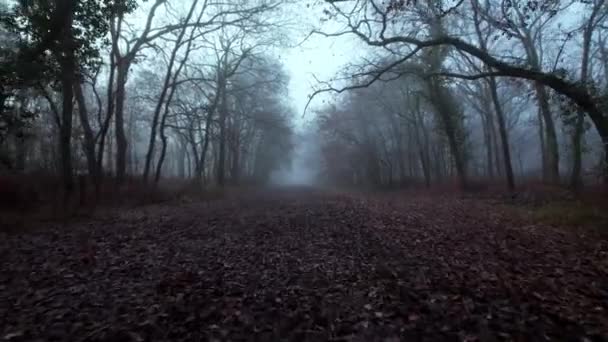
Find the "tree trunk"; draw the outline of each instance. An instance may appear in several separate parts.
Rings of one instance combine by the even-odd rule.
[[[6,100],[10,97],[9,94],[4,92],[2,88],[2,86],[0,86],[0,115],[3,115],[6,107]]]
[[[538,123],[538,134],[540,146],[541,162],[541,170],[543,179],[548,179],[548,167],[546,150],[545,133],[544,124],[541,112],[539,107],[537,113]]]
[[[515,191],[515,185],[513,173],[511,157],[508,134],[503,111],[498,97],[496,79],[493,77],[488,78],[488,82],[495,111],[498,123],[503,155],[503,159],[506,177],[507,186],[510,191]]]
[[[546,159],[546,170],[545,181],[552,183],[559,183],[559,149],[555,125],[550,108],[549,97],[544,84],[535,80],[534,85],[537,97],[539,109],[544,122],[546,136],[545,137],[546,149],[545,153]],[[542,68],[537,47],[534,43],[534,37],[528,28],[524,27],[521,40],[524,46],[529,64],[534,71],[541,71]]]
[[[197,173],[200,168],[199,164],[200,160],[199,157],[198,148],[195,136],[195,131],[192,122],[190,127],[191,127],[188,131],[184,143],[184,148],[189,149],[188,154],[188,158],[190,158],[188,165],[193,169],[189,169],[189,178],[191,178],[190,175],[193,170]],[[199,135],[202,139],[202,131],[199,118],[196,118],[198,125]]]
[[[582,185],[582,178],[581,174],[582,168],[582,139],[584,132],[584,114],[581,112],[577,112],[576,116],[577,114],[574,130],[572,134],[572,159],[572,169],[570,181],[570,186],[574,189],[580,189]]]
[[[61,69],[61,83],[63,96],[61,124],[60,129],[60,140],[61,170],[65,191],[64,204],[66,204],[74,189],[71,146],[73,110],[73,84],[76,66],[76,62],[74,52],[72,32],[73,16],[73,1],[65,5],[70,7],[66,12],[67,16],[64,20],[63,32],[62,51],[57,53]]]
[[[111,52],[110,57],[110,72],[108,80],[107,99],[107,105],[106,116],[100,129],[98,146],[96,160],[96,168],[97,172],[95,182],[95,195],[96,199],[99,199],[103,179],[104,169],[103,165],[105,144],[109,129],[110,129],[111,121],[114,111],[114,79],[116,66],[115,63],[114,56]]]
[[[180,179],[185,179],[186,177],[186,162],[190,160],[187,150],[187,144],[181,139],[180,138],[180,142],[177,148],[176,154],[177,170],[177,174]]]
[[[576,119],[575,128],[573,134],[573,168],[572,170],[570,184],[572,188],[577,189],[582,186],[582,179],[581,175],[582,163],[582,140],[584,133],[584,114],[578,110]],[[589,89],[587,82],[589,71],[589,65],[591,42],[595,25],[595,18],[604,4],[604,0],[601,0],[594,8],[583,32],[583,50],[581,64],[581,84],[585,89]]]
[[[167,139],[166,135],[164,131],[164,125],[162,125],[160,134],[161,140],[161,149],[158,162],[157,162],[155,175],[154,182],[156,185],[160,181],[162,170],[166,154],[167,146]]]
[[[480,117],[482,122],[484,141],[486,149],[486,174],[490,179],[494,179],[494,165],[493,161],[494,157],[494,145],[492,140],[492,136],[493,124],[491,118],[491,111],[487,100],[484,96],[481,100],[483,110],[479,111]]]
[[[187,26],[183,26],[175,42],[175,44],[171,53],[165,76],[163,87],[159,96],[154,112],[151,126],[150,139],[146,157],[143,177],[145,182],[147,182],[149,175],[151,163],[153,156],[156,138],[157,128],[163,105],[165,109],[161,119],[161,124],[160,131],[162,143],[162,149],[156,171],[155,180],[156,184],[160,178],[160,175],[166,151],[167,143],[167,139],[164,134],[164,130],[166,122],[166,118],[171,101],[176,88],[175,82],[179,74],[185,63],[191,48],[193,38],[192,34],[187,46],[186,55],[175,72],[173,74],[173,68],[176,59],[177,53],[181,47],[183,39],[187,30]],[[193,14],[198,1],[194,1],[191,6],[186,18],[185,23],[189,22]],[[169,91],[168,100],[164,102]]]
[[[106,166],[107,172],[112,176],[110,177],[115,177],[115,154],[114,139],[108,139],[107,143],[106,154]],[[114,131],[111,127],[110,130],[109,134],[111,135],[115,135]]]
[[[395,141],[396,147],[396,152],[397,166],[399,170],[398,175],[400,182],[403,182],[405,178],[405,152],[403,146],[402,131],[402,127],[395,117],[392,113],[388,113],[389,118],[391,126],[391,132]],[[408,151],[408,158],[409,156],[409,149]],[[408,134],[408,137],[412,136]]]
[[[604,184],[608,185],[608,138],[606,137],[604,137],[603,146],[604,144],[604,151],[603,168],[603,172]]]
[[[61,163],[62,177],[67,197],[71,194],[74,188],[72,163],[71,144],[72,122],[73,102],[72,81],[69,72],[70,68],[67,64],[62,67],[62,73],[63,73],[61,82],[63,95],[62,122],[60,129],[60,145]]]
[[[551,112],[547,92],[543,85],[538,82],[535,82],[535,87],[538,99],[539,107],[544,123],[545,131],[546,147],[547,177],[549,177],[545,180],[555,184],[559,183],[559,149],[554,121]]]
[[[185,64],[190,53],[193,39],[192,35],[191,35],[187,45],[187,50],[185,55],[177,69],[171,76],[171,71],[179,45],[177,44],[172,54],[163,91],[157,104],[161,105],[164,101],[164,109],[162,116],[159,130],[162,144],[161,150],[154,180],[157,184],[160,180],[162,168],[165,158],[167,147],[167,137],[165,133],[166,123],[167,117],[169,113],[169,109],[176,91],[177,87],[175,84]],[[144,172],[144,181],[147,181],[148,164],[149,160],[146,157],[146,168]],[[177,42],[180,42],[186,29],[184,29]],[[153,148],[153,140],[151,140],[150,148]],[[166,95],[166,91],[170,86],[169,94]],[[151,139],[153,139],[152,135],[154,134],[154,130],[151,131]],[[169,86],[169,81],[174,85]],[[165,96],[168,98],[165,102],[164,100]],[[155,113],[155,119],[157,119],[156,111]],[[156,108],[160,110],[160,107]],[[151,150],[148,151],[150,154]]]
[[[601,161],[603,167],[602,174],[605,184],[608,185],[608,119],[600,122],[600,120],[593,120],[597,130],[602,140],[604,156]],[[604,74],[605,81],[608,82],[608,49],[606,49],[605,39],[600,35],[599,40],[599,44],[600,59],[603,66]],[[608,117],[608,113],[604,116]]]
[[[420,162],[424,177],[425,183],[426,188],[430,188],[431,181],[430,170],[430,163],[428,155],[428,151],[426,147],[427,139],[423,142],[420,136],[420,131],[421,129],[426,136],[426,130],[422,121],[419,109],[418,101],[416,101],[416,105],[414,125],[414,134],[416,139],[416,143],[418,147],[418,151]]]
[[[602,177],[604,178],[604,182],[608,185],[608,116],[603,113],[597,108],[584,108],[587,113],[590,117],[593,122],[598,133],[602,141],[604,153],[604,166],[602,172]]]
[[[238,184],[240,180],[240,155],[239,151],[240,147],[236,146],[233,150],[232,163],[232,167],[231,176],[233,184]]]
[[[219,143],[217,175],[217,181],[219,186],[222,187],[225,185],[225,171],[226,149],[226,122],[228,114],[227,101],[227,87],[225,78],[222,75],[222,81],[217,91],[221,91],[221,98],[219,114]]]
[[[15,168],[18,172],[23,173],[26,168],[26,162],[27,146],[25,139],[25,137],[22,132],[20,135],[15,138]]]
[[[498,123],[499,133],[501,138],[501,142],[503,157],[503,162],[506,176],[507,186],[510,191],[513,191],[515,187],[509,143],[508,134],[504,115],[498,94],[496,80],[493,76],[487,79],[492,102]],[[476,33],[481,47],[484,52],[488,52],[487,43],[487,37],[485,38],[481,31],[479,18],[477,10],[478,8],[478,2],[473,2],[474,10],[474,18]],[[495,139],[495,130],[493,120],[490,119],[491,133],[493,138]],[[497,167],[501,167],[497,159]],[[497,145],[494,139],[494,145]],[[499,156],[497,152],[495,156]]]
[[[155,185],[159,182],[161,175],[162,167],[165,159],[168,141],[167,143],[167,137],[165,133],[166,119],[168,111],[168,106],[166,109],[161,121],[160,130],[161,145],[161,149],[159,159],[157,165],[154,181]],[[167,102],[167,107],[169,104]]]
[[[192,160],[195,159],[196,159],[196,154],[195,154],[191,156],[189,152],[186,149],[185,152],[185,162],[187,173],[187,177],[188,179],[192,179],[192,171],[193,169],[192,164]]]
[[[152,160],[154,157],[154,152],[156,140],[157,130],[160,115],[160,111],[162,106],[167,89],[167,85],[169,77],[169,75],[166,75],[165,85],[164,85],[160,95],[159,96],[153,115],[151,124],[148,148],[146,153],[145,160],[143,175],[143,180],[147,183],[148,181],[150,170],[152,166]],[[169,70],[168,74],[171,72]]]
[[[501,156],[502,152],[501,151],[501,147],[498,141],[497,132],[496,134],[497,128],[493,119],[490,124],[491,124],[490,137],[492,142],[493,152],[493,156],[494,160],[493,164],[495,167],[496,175],[501,176],[505,174],[503,171],[504,168]],[[492,109],[489,110],[493,111]]]
[[[196,177],[200,179],[202,185],[204,182],[204,168],[205,170],[207,152],[210,144],[211,126],[213,118],[214,109],[211,109],[207,115],[205,123],[205,135],[202,148],[197,170],[196,171]],[[216,94],[216,99],[219,98],[219,94]],[[217,104],[217,100],[214,100],[215,104]]]
[[[74,84],[74,93],[78,106],[78,110],[81,126],[84,132],[84,139],[83,148],[87,163],[89,177],[93,182],[98,178],[97,173],[97,166],[95,154],[95,136],[89,122],[88,113],[82,89],[82,85],[77,80]]]
[[[453,159],[460,187],[464,190],[467,186],[466,171],[463,149],[464,143],[458,138],[458,127],[456,115],[453,108],[449,108],[440,101],[436,101],[434,105],[440,118],[445,133],[448,141],[448,146]],[[433,91],[438,99],[444,96],[451,96],[448,94],[442,94],[445,90],[433,81],[432,82]]]
[[[115,125],[116,147],[116,180],[117,184],[123,184],[125,180],[126,174],[127,146],[127,139],[124,126],[124,109],[127,75],[130,62],[125,59],[120,59],[117,64],[116,99]]]

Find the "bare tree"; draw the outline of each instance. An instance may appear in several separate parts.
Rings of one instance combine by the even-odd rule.
[[[417,55],[420,51],[439,46],[448,46],[481,61],[493,71],[470,74],[461,74],[443,70],[433,75],[473,80],[492,76],[518,78],[531,81],[543,87],[551,88],[557,93],[567,98],[585,112],[593,123],[604,144],[605,158],[608,158],[608,123],[599,96],[587,89],[578,82],[532,66],[523,66],[518,63],[496,57],[470,42],[445,32],[438,36],[433,36],[426,33],[426,36],[401,34],[391,26],[391,22],[409,19],[418,12],[419,5],[397,9],[379,4],[372,0],[360,0],[362,1],[330,2],[331,10],[330,15],[345,24],[346,30],[328,33],[316,30],[311,33],[330,37],[341,36],[349,34],[357,37],[368,46],[392,50],[396,48],[409,51],[395,62],[380,68],[373,68],[366,73],[358,73],[369,78],[353,85],[337,88],[331,86],[316,90],[312,96],[328,91],[339,92],[366,87],[392,72],[396,67]],[[453,7],[443,11],[437,16],[449,17],[461,10],[462,2]],[[552,159],[553,178],[557,175],[555,171],[559,161]],[[608,170],[603,173],[608,176]],[[543,118],[547,121],[548,116]]]

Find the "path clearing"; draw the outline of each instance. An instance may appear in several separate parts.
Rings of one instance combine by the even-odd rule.
[[[285,189],[252,193],[205,203],[172,203],[124,211],[120,215],[19,235],[0,236],[0,339],[12,341],[98,341],[223,340],[293,341],[506,340],[608,340],[608,243],[583,238],[555,229],[525,224],[479,201],[423,197],[366,199],[358,196],[332,194],[306,189]]]

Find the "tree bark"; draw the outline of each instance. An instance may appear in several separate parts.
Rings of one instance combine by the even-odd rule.
[[[124,126],[124,104],[126,97],[126,83],[128,74],[131,64],[140,50],[146,42],[149,42],[152,38],[148,37],[157,8],[167,1],[165,0],[156,0],[149,10],[144,30],[140,37],[137,38],[131,50],[122,56],[119,48],[118,41],[122,32],[122,25],[124,12],[120,11],[115,18],[112,19],[110,26],[110,31],[112,38],[112,53],[115,59],[117,70],[115,105],[115,125],[116,147],[116,182],[120,185],[125,181],[126,175],[128,144]],[[155,38],[163,34],[161,32],[157,32]],[[117,23],[113,20],[116,19]]]
[[[220,97],[219,93],[220,89],[222,76],[221,75],[222,70],[218,68],[218,89],[215,96],[212,104],[207,114],[205,122],[205,128],[204,130],[205,134],[203,144],[201,151],[199,162],[197,163],[198,167],[196,170],[196,176],[201,182],[203,185],[204,177],[204,173],[206,162],[207,152],[209,148],[213,117]]]
[[[95,181],[98,176],[97,166],[95,154],[95,146],[96,148],[95,136],[89,122],[89,118],[85,100],[82,89],[82,84],[77,81],[74,84],[74,93],[78,106],[79,119],[84,133],[84,139],[83,148],[87,164],[88,172],[90,180]]]
[[[60,62],[61,72],[61,84],[63,96],[60,132],[60,144],[59,148],[61,156],[61,167],[65,193],[64,202],[67,203],[67,201],[72,194],[74,189],[74,184],[72,162],[71,140],[72,136],[73,102],[73,83],[75,74],[76,64],[74,51],[72,31],[74,2],[70,1],[65,6],[69,6],[64,19],[63,33],[63,38],[61,46],[61,51],[57,51],[57,56]]]
[[[72,163],[71,143],[73,102],[72,78],[69,73],[72,68],[69,62],[64,62],[62,69],[63,76],[62,74],[61,80],[63,96],[62,109],[62,120],[60,130],[60,143],[61,165],[63,181],[67,198],[72,193],[74,186]]]
[[[550,108],[547,91],[540,82],[535,82],[535,89],[537,96],[540,113],[543,119],[545,130],[545,145],[546,149],[545,153],[547,165],[547,176],[546,180],[553,184],[559,183],[559,148],[557,139],[557,135],[554,122]]]
[[[176,160],[177,166],[176,170],[177,172],[177,176],[181,179],[186,179],[186,168],[187,160],[189,161],[189,157],[187,149],[187,144],[183,139],[179,139],[179,143],[177,146]]]
[[[224,76],[222,76],[220,85],[217,90],[221,92],[221,98],[219,112],[219,143],[217,175],[217,182],[220,187],[223,187],[225,184],[225,171],[226,149],[226,122],[228,114],[227,99],[227,89],[226,80]],[[225,64],[222,69],[225,70],[226,66]]]
[[[116,67],[115,57],[114,53],[110,53],[109,73],[107,91],[107,102],[106,115],[101,125],[98,140],[98,145],[96,159],[96,168],[97,172],[95,182],[95,196],[98,201],[101,192],[101,187],[104,175],[104,167],[103,163],[104,159],[104,153],[106,141],[111,124],[111,120],[114,113],[114,82]],[[113,39],[113,49],[117,42]]]
[[[186,55],[177,69],[173,74],[173,68],[177,55],[177,53],[180,49],[187,30],[187,26],[183,26],[179,33],[172,51],[170,57],[165,76],[164,83],[155,108],[151,125],[150,139],[146,156],[143,176],[144,182],[148,181],[152,159],[153,158],[158,124],[160,117],[161,123],[160,132],[162,143],[161,151],[157,165],[156,173],[154,180],[156,184],[159,181],[167,146],[167,139],[164,133],[166,118],[172,97],[176,87],[175,82],[186,61],[192,42],[192,34],[188,42]],[[198,1],[194,0],[184,22],[186,23],[190,22]],[[168,92],[170,93],[167,102],[164,102]],[[161,112],[164,104],[165,109],[161,119]]]
[[[161,151],[155,174],[155,185],[159,182],[161,176],[162,168],[165,158],[167,147],[167,138],[165,132],[167,118],[171,104],[177,88],[176,82],[184,66],[187,61],[191,51],[194,38],[195,30],[192,30],[187,41],[185,54],[181,60],[176,71],[172,74],[173,66],[178,52],[181,47],[187,28],[185,25],[180,32],[171,55],[162,94],[158,101],[158,105],[155,111],[154,119],[157,120],[157,110],[160,111],[160,107],[164,103],[164,111],[162,115],[160,126],[161,147]],[[187,24],[192,17],[197,4],[199,0],[195,0],[192,4],[189,12],[185,20]],[[149,169],[149,161],[146,157],[146,167],[144,171],[144,181],[147,180]],[[153,128],[151,132],[150,148],[153,149],[154,137],[155,132]],[[197,22],[201,21],[204,11],[202,11],[198,17]],[[170,87],[169,94],[166,95],[168,87]],[[167,96],[166,103],[163,99]],[[172,83],[170,86],[168,82]]]
[[[445,35],[428,40],[422,40],[409,36],[382,37],[378,40],[371,38],[357,29],[358,25],[353,25],[350,32],[354,34],[370,46],[379,47],[386,47],[397,44],[413,45],[419,50],[426,48],[449,45],[484,62],[487,66],[496,70],[490,74],[494,76],[512,77],[534,81],[542,86],[549,87],[572,100],[587,114],[592,121],[604,145],[604,151],[608,154],[608,117],[592,94],[583,87],[551,73],[511,64],[496,58],[478,47],[458,38]],[[351,89],[366,87],[380,78],[383,74],[392,69],[395,65],[391,65],[375,74],[377,75],[366,83],[362,85],[349,86],[338,90],[340,92]],[[439,72],[440,76],[455,77],[472,80],[487,77],[488,73],[477,75],[463,75],[451,73]],[[608,182],[608,165],[603,172],[604,179]],[[320,89],[315,94],[325,91]],[[608,161],[608,155],[604,159]],[[408,59],[404,58],[402,62]]]
[[[168,102],[166,107],[165,112],[162,117],[159,130],[161,141],[161,149],[158,161],[156,167],[156,171],[154,181],[155,184],[158,184],[161,176],[162,168],[165,158],[168,143],[166,134],[165,133],[166,119],[168,111]]]
[[[506,179],[508,190],[513,191],[515,190],[515,185],[511,157],[508,134],[503,111],[499,99],[495,77],[489,77],[488,80],[492,100],[498,123],[501,142]]]
[[[116,100],[115,123],[116,151],[116,180],[117,184],[121,184],[125,182],[126,174],[127,146],[127,139],[124,126],[124,109],[126,86],[127,76],[129,65],[129,63],[126,59],[122,58],[117,61],[117,69],[116,92],[115,96]]]
[[[440,119],[448,142],[448,146],[453,160],[460,187],[464,190],[467,186],[466,167],[464,157],[464,145],[459,136],[459,125],[457,122],[458,118],[454,108],[449,108],[444,101],[452,95],[438,83],[438,80],[430,80],[430,90],[436,100],[433,104]]]
[[[236,122],[233,128],[234,132],[233,136],[232,163],[231,177],[233,184],[237,185],[240,181],[240,166],[241,168],[240,161],[241,156],[240,153],[240,139],[238,123],[237,125]]]
[[[425,183],[426,188],[430,188],[431,182],[431,167],[428,152],[428,139],[426,129],[420,113],[420,109],[419,100],[415,98],[414,121],[414,134],[416,139],[416,143],[418,147],[418,151],[420,162],[424,177]],[[424,136],[424,140],[423,142],[419,132],[422,130]]]
[[[580,189],[583,184],[581,172],[582,170],[582,140],[584,132],[584,115],[581,111],[577,111],[576,116],[576,120],[574,130],[572,134],[572,159],[572,170],[570,180],[570,187],[576,190]]]
[[[539,109],[544,121],[544,125],[546,133],[546,168],[546,176],[545,181],[555,184],[559,183],[560,179],[559,168],[559,148],[554,120],[550,108],[549,95],[543,83],[536,81],[534,83]],[[536,39],[530,28],[524,25],[523,13],[517,10],[522,26],[520,39],[524,46],[529,64],[534,71],[541,72],[542,68],[538,47],[535,43]],[[542,44],[541,47],[540,53],[542,53]]]
[[[494,156],[493,125],[493,121],[491,116],[492,112],[487,98],[485,96],[479,100],[483,103],[479,111],[478,110],[482,123],[484,140],[486,151],[486,174],[490,179],[494,179]],[[480,87],[478,91],[484,91],[485,89]]]
[[[23,173],[26,169],[26,165],[27,145],[25,136],[23,132],[19,132],[15,138],[15,168],[18,172]]]
[[[582,167],[582,141],[584,133],[584,115],[581,111],[577,111],[576,115],[577,115],[572,140],[573,138],[573,167],[570,182],[570,186],[575,189],[578,189],[583,185],[581,173]],[[597,16],[604,5],[605,0],[601,0],[595,4],[592,12],[583,30],[583,48],[581,64],[581,74],[580,78],[582,87],[589,89],[587,84],[588,80],[591,43],[594,29],[596,24],[595,21]]]

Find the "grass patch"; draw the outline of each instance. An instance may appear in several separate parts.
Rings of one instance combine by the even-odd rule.
[[[608,210],[602,207],[578,201],[569,201],[565,202],[555,202],[546,204],[526,210],[530,218],[535,222],[559,226],[580,226],[598,228],[605,228],[608,232]]]

